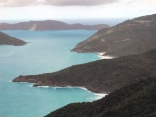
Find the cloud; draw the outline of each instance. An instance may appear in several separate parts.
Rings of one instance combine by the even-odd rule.
[[[118,2],[120,0],[45,0],[45,4],[57,6],[87,6],[102,5],[107,4],[115,2]]]
[[[91,6],[104,5],[109,4],[109,6],[114,4],[120,4],[128,6],[130,5],[137,4],[149,6],[154,7],[156,6],[156,0],[0,0],[0,7],[15,7],[32,6],[42,5],[55,6]]]
[[[118,2],[120,0],[0,0],[0,7],[19,7],[24,6],[39,5],[44,5],[59,6],[91,6],[100,5],[109,4],[114,2]]]
[[[155,6],[156,4],[156,0],[119,0],[120,3],[129,5],[130,4],[137,4],[149,6]]]
[[[16,7],[27,6],[39,4],[39,3],[43,1],[33,0],[0,0],[0,7]]]
[[[127,4],[131,4],[136,2],[137,1],[139,0],[119,0],[120,3]]]

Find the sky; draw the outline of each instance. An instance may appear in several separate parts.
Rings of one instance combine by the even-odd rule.
[[[1,20],[36,20],[57,19],[95,19],[114,18],[132,18],[145,15],[155,14],[156,12],[156,0],[0,0],[0,16]]]

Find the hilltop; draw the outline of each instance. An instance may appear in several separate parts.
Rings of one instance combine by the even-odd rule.
[[[10,36],[4,33],[0,32],[0,45],[10,45],[19,46],[27,44],[26,42],[16,38]]]
[[[83,64],[79,65],[75,65],[65,69],[55,72],[36,75],[20,76],[14,79],[13,82],[26,82],[35,83],[34,86],[61,86],[59,87],[74,86],[85,87],[91,91],[95,92],[108,93],[127,85],[137,82],[143,79],[146,79],[151,76],[156,78],[156,50],[152,50],[152,51],[145,53],[141,55],[131,55],[108,60],[100,60],[93,62]]]
[[[70,104],[51,113],[45,116],[46,117],[155,117],[156,115],[156,90],[156,78],[150,78],[146,80],[141,80],[140,82],[133,84],[130,85],[126,87],[124,87],[111,93],[105,97],[99,100],[93,102],[81,103],[76,103]]]
[[[52,20],[46,20],[44,21],[36,21],[22,22],[14,24],[1,23],[0,26],[0,30],[31,30],[40,31],[55,30],[78,30],[82,29],[87,30],[99,30],[103,28],[108,28],[109,26],[110,25],[102,24],[94,25],[90,25],[74,24],[68,24],[60,21]]]
[[[77,44],[75,48],[70,51],[89,53],[92,52],[106,52],[106,55],[117,57],[135,54],[140,54],[156,48],[156,38],[155,40],[156,34],[156,14],[152,15],[144,16],[137,18],[135,18],[131,20],[128,20],[115,26],[109,28],[103,29],[100,30],[89,38],[84,41]]]

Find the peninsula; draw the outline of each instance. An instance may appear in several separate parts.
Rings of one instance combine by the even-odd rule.
[[[20,76],[14,79],[13,82],[26,82],[35,83],[34,86],[50,86],[54,87],[57,86],[61,87],[72,86],[84,87],[93,92],[102,93],[109,93],[124,86],[134,83],[135,83],[143,79],[146,79],[151,76],[156,78],[156,49],[140,55],[131,55],[117,58],[108,60],[99,60],[97,61],[79,65],[76,65],[53,73],[48,73],[36,75]]]
[[[28,43],[24,41],[10,36],[4,33],[0,32],[0,45],[8,45],[21,46],[26,44]]]
[[[135,18],[131,20],[128,20],[115,26],[108,28],[99,30],[99,31],[86,40],[77,44],[75,48],[70,51],[72,51],[82,53],[101,52],[106,52],[106,54],[105,55],[117,57],[135,54],[140,54],[156,48],[156,39],[155,41],[156,33],[156,14],[152,15],[144,16],[136,18]]]

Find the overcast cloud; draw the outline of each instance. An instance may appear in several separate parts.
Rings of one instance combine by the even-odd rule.
[[[149,14],[153,14],[156,13],[156,0],[82,0],[32,0],[0,0],[0,14],[1,20],[4,19],[31,19],[69,19],[73,18],[77,19],[84,18],[111,18],[118,17],[123,18],[128,17],[132,18]]]
[[[0,0],[0,7],[13,7],[26,6],[38,4],[38,0]]]
[[[39,5],[45,5],[60,6],[87,6],[102,5],[107,4],[115,2],[117,2],[120,0],[0,0],[0,7],[19,7],[24,6]]]
[[[118,3],[124,4],[126,5],[135,3],[139,2],[137,3],[142,3],[153,6],[154,5],[156,4],[156,0],[0,0],[0,7],[14,7],[31,6],[42,5],[59,6],[90,6],[103,5],[107,4]]]
[[[87,6],[102,5],[107,4],[119,1],[120,0],[45,0],[45,3],[49,5],[60,6]]]

